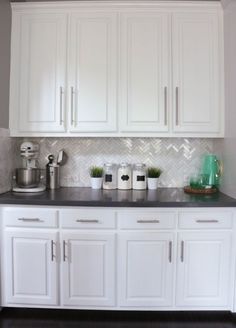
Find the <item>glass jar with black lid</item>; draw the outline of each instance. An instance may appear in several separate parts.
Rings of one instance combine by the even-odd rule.
[[[115,164],[109,163],[105,163],[104,166],[103,187],[103,189],[116,189],[117,187],[117,169]]]
[[[133,184],[133,189],[139,190],[143,190],[146,189],[146,168],[145,164],[139,163],[137,164],[135,164],[133,170],[133,180],[132,178]]]

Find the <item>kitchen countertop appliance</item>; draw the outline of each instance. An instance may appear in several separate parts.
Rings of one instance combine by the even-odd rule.
[[[56,159],[55,158],[53,154],[50,154],[48,157],[49,162],[47,163],[46,168],[46,185],[47,189],[52,189],[52,190],[60,188],[60,167],[66,164],[68,157],[65,151],[63,149],[59,151],[56,162],[54,159]]]
[[[38,166],[39,146],[37,143],[29,142],[23,142],[20,147],[20,154],[22,158],[22,167],[16,169],[15,174],[13,178],[13,192],[25,192],[30,193],[41,192],[45,190],[46,188],[42,181],[41,171]]]
[[[60,188],[60,173],[59,164],[54,162],[54,157],[51,153],[48,157],[49,162],[47,163],[46,168],[46,185],[47,189],[56,189]],[[59,154],[58,158],[58,160],[60,156]]]

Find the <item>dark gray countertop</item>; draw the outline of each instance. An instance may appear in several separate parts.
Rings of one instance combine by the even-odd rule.
[[[191,195],[184,193],[183,188],[160,188],[157,190],[147,190],[143,191],[131,190],[127,191],[121,190],[94,190],[90,188],[74,188],[63,188],[53,191],[52,190],[39,193],[16,193],[10,192],[0,195],[0,204],[32,205],[63,206],[89,206],[112,207],[236,207],[236,200],[220,192],[212,195]]]

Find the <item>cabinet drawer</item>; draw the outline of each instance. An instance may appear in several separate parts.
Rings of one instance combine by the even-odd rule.
[[[58,226],[58,211],[53,209],[31,208],[5,208],[3,211],[4,226],[25,227],[49,227],[54,228]]]
[[[88,210],[78,209],[76,210],[64,210],[60,211],[60,220],[62,228],[68,228],[89,229],[112,229],[116,227],[116,219],[114,211],[104,210]]]
[[[175,213],[173,212],[142,212],[118,213],[119,227],[122,229],[170,229],[175,228]]]
[[[217,211],[207,212],[189,211],[191,212],[187,212],[179,213],[179,228],[184,229],[211,229],[232,228],[232,213],[230,212],[221,212]]]

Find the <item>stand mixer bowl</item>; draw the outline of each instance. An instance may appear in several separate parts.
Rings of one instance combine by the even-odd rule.
[[[38,187],[41,177],[41,170],[38,168],[19,168],[17,169],[16,170],[16,184],[21,188],[33,188]]]

